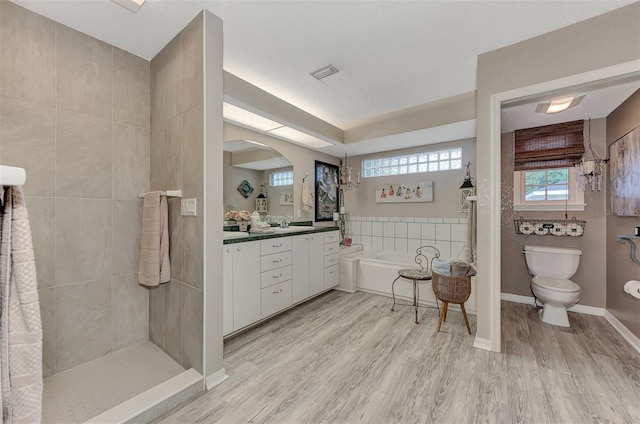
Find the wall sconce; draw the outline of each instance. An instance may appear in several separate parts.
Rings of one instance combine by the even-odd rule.
[[[255,203],[255,207],[257,212],[260,213],[267,213],[268,211],[268,206],[267,189],[266,187],[263,183],[260,187],[260,193],[257,197]]]
[[[475,195],[475,188],[471,181],[470,171],[470,167],[471,163],[469,162],[463,166],[467,167],[466,168],[466,174],[464,178],[463,184],[459,187],[459,198],[458,196],[459,204],[459,213],[467,212],[469,208],[468,197]]]

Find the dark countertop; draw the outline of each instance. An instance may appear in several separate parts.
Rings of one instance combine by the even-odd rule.
[[[248,237],[227,239],[223,241],[223,245],[229,244],[233,244],[246,242],[267,239],[272,239],[277,238],[294,236],[304,234],[321,233],[323,232],[338,231],[340,227],[316,227],[312,230],[307,230],[292,232],[278,233],[253,234]]]

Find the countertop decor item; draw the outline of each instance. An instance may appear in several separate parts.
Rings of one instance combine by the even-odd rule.
[[[466,174],[464,178],[463,184],[459,187],[459,213],[463,213],[469,211],[469,204],[467,198],[475,195],[475,188],[471,181],[470,168],[471,162],[467,162],[469,163],[463,165],[466,167]]]

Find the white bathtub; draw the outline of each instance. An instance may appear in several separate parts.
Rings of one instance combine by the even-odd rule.
[[[397,278],[399,269],[420,267],[414,262],[415,255],[408,253],[399,253],[380,251],[365,251],[358,258],[356,285],[357,289],[364,291],[391,297],[391,283]],[[413,287],[412,282],[401,278],[395,285],[396,297],[406,301],[413,301]],[[421,283],[420,288],[420,304],[436,306],[436,301],[430,283]],[[472,314],[476,314],[475,277],[471,281],[472,291],[469,299],[465,304],[465,309]]]

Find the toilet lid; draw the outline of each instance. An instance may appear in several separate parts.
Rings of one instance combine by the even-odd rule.
[[[574,282],[570,280],[566,279],[555,278],[547,277],[535,276],[532,281],[532,284],[539,286],[539,287],[560,292],[573,292],[580,291],[580,287]]]

